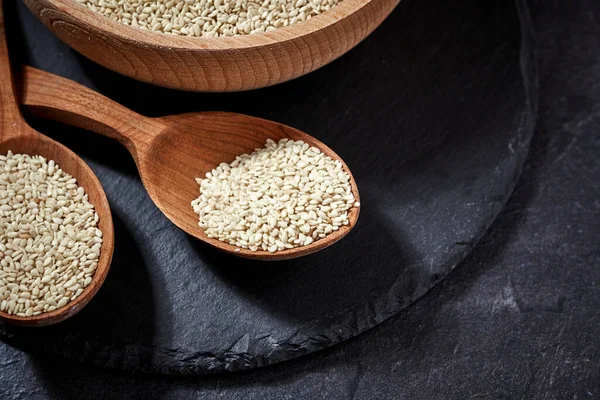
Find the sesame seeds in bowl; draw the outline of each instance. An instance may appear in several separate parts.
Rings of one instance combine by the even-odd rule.
[[[25,4],[63,41],[88,58],[106,67],[129,77],[156,85],[183,90],[209,92],[226,92],[248,90],[273,85],[307,74],[334,60],[355,46],[371,33],[388,15],[400,0],[343,0],[334,5],[330,0],[307,0],[294,3],[294,7],[320,7],[320,13],[308,18],[307,10],[292,17],[294,10],[287,10],[287,2],[281,15],[274,3],[260,3],[260,7],[267,8],[260,15],[246,14],[246,22],[230,13],[210,16],[214,11],[198,17],[188,9],[181,21],[172,21],[175,15],[162,15],[160,22],[155,11],[140,9],[135,26],[117,21],[118,10],[110,18],[74,0],[24,0]],[[129,17],[133,25],[133,14],[129,11],[121,14],[123,19]],[[195,4],[197,0],[185,0],[182,6]],[[270,24],[285,25],[272,29],[273,25],[261,25],[263,21]],[[141,27],[140,17],[146,20],[146,27]],[[153,29],[165,31],[170,34],[155,33]],[[152,27],[148,19],[156,20]],[[98,0],[108,4],[114,1]],[[221,0],[219,8],[227,3]],[[200,18],[206,22],[200,27]]]
[[[262,1],[248,0],[126,0],[119,1],[100,0],[72,0],[106,17],[123,24],[154,32],[193,37],[215,37],[245,35],[266,32],[300,23],[329,10],[342,0],[266,0]]]

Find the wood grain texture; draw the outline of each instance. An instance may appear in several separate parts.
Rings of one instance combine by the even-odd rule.
[[[199,196],[199,187],[194,178],[202,177],[223,162],[232,162],[238,155],[250,153],[264,146],[267,139],[278,140],[285,138],[300,140],[318,148],[331,158],[341,160],[345,170],[350,176],[350,184],[356,201],[360,201],[358,188],[349,168],[334,151],[313,137],[296,129],[275,122],[240,114],[220,112],[191,113],[157,118],[144,117],[77,83],[33,68],[28,67],[24,70],[22,86],[22,102],[36,115],[90,130],[117,140],[128,148],[134,158],[144,185],[155,204],[173,223],[189,234],[221,250],[246,258],[265,260],[282,260],[300,257],[326,248],[338,241],[350,232],[358,220],[359,208],[354,207],[349,210],[349,224],[310,245],[273,253],[243,249],[209,237],[198,225],[198,217],[190,203]]]
[[[78,185],[83,187],[88,195],[90,202],[94,205],[99,216],[99,227],[103,233],[103,242],[97,269],[90,284],[77,299],[54,311],[30,317],[20,317],[0,312],[0,319],[16,324],[34,326],[39,326],[53,324],[64,320],[74,315],[84,307],[97,292],[104,281],[108,272],[112,258],[114,247],[114,235],[112,218],[107,198],[101,185],[94,173],[81,158],[64,146],[47,137],[40,134],[27,125],[21,115],[15,98],[4,31],[3,10],[3,0],[0,1],[0,154],[5,154],[10,150],[14,153],[37,155],[53,160],[65,171],[77,179]]]
[[[354,47],[374,30],[389,14],[400,0],[345,0],[330,10],[307,21],[266,33],[218,38],[192,38],[155,33],[124,25],[92,11],[72,0],[24,0],[28,7],[63,41],[88,58],[110,69],[132,78],[165,87],[194,91],[222,92],[247,90],[281,83],[308,73],[334,60]]]

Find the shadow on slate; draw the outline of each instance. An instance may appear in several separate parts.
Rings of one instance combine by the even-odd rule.
[[[517,11],[511,2],[484,6],[473,0],[459,6],[427,0],[404,0],[383,25],[354,50],[337,61],[305,77],[275,87],[235,94],[196,94],[156,88],[118,76],[82,58],[57,41],[19,4],[19,22],[28,27],[19,45],[29,51],[20,58],[46,70],[75,79],[144,114],[155,116],[188,111],[217,110],[242,112],[286,123],[312,134],[336,150],[351,168],[361,191],[362,214],[353,233],[329,249],[301,259],[272,263],[252,262],[223,254],[200,244],[173,226],[153,205],[143,188],[128,154],[115,143],[85,132],[35,120],[36,128],[79,152],[91,165],[106,189],[117,225],[115,260],[106,284],[89,306],[73,319],[58,326],[32,330],[5,326],[0,333],[23,349],[39,350],[100,366],[156,373],[189,374],[242,370],[282,361],[325,348],[369,329],[411,304],[450,272],[461,261],[494,220],[516,184],[533,130],[519,64],[520,35]]]

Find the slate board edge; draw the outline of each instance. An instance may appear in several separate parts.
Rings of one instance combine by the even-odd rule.
[[[136,344],[123,347],[101,345],[91,342],[84,343],[86,351],[81,353],[76,345],[61,353],[64,358],[89,364],[133,372],[179,375],[194,375],[247,370],[274,364],[321,350],[356,336],[374,327],[400,312],[423,296],[453,270],[469,253],[492,224],[510,197],[520,177],[534,130],[537,111],[537,69],[532,24],[527,6],[523,0],[516,0],[521,29],[521,47],[520,64],[528,112],[522,114],[516,143],[513,143],[514,153],[512,174],[500,196],[494,198],[486,223],[473,235],[472,240],[455,244],[448,252],[447,264],[443,266],[444,273],[417,288],[410,297],[402,299],[396,296],[397,282],[388,293],[356,310],[351,311],[337,319],[326,332],[318,337],[311,337],[297,332],[288,339],[268,344],[272,349],[267,356],[254,356],[251,351],[243,352],[228,350],[218,353],[197,352],[191,357],[189,351],[183,352],[177,349],[159,349],[147,344]],[[249,341],[246,347],[250,349],[260,346],[260,341],[269,341],[268,336],[258,339],[242,338],[238,340]],[[0,335],[4,336],[4,340],[17,348],[21,347],[19,342],[12,339],[0,323]],[[42,343],[27,348],[51,353]],[[89,358],[84,354],[96,354],[96,358]],[[228,348],[235,349],[237,341]],[[118,353],[120,357],[113,357]]]

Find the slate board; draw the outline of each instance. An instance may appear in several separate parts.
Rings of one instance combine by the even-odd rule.
[[[52,37],[20,3],[9,23],[14,59],[81,82],[142,113],[152,116],[191,111],[214,110],[241,112],[286,123],[317,136],[344,158],[353,172],[361,192],[362,209],[358,225],[347,238],[325,251],[297,260],[273,263],[253,262],[226,255],[202,245],[174,227],[155,207],[142,187],[133,162],[125,150],[107,139],[44,121],[29,119],[36,128],[69,146],[86,159],[102,181],[112,207],[117,233],[113,266],[99,295],[76,317],[53,327],[29,329],[0,325],[0,335],[10,343],[29,351],[56,354],[89,364],[134,371],[175,374],[197,374],[248,369],[294,358],[335,344],[367,330],[407,307],[448,274],[465,256],[490,225],[514,188],[532,135],[532,117],[521,69],[527,73],[531,56],[524,47],[520,64],[521,40],[517,10],[509,0],[485,7],[475,0],[452,5],[431,0],[404,0],[383,25],[358,47],[339,60],[303,78],[271,88],[236,94],[194,94],[161,89],[120,77],[80,57]]]

